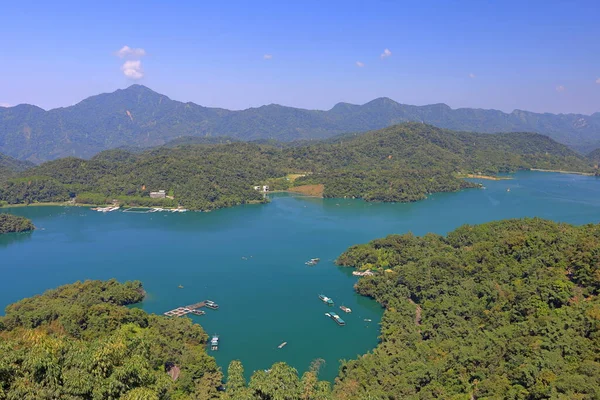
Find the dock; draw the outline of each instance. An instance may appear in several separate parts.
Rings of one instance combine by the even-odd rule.
[[[165,316],[174,317],[180,317],[188,314],[192,314],[200,316],[206,314],[206,312],[199,309],[206,307],[215,310],[219,308],[218,304],[214,302],[209,300],[204,301],[200,302],[189,305],[171,310],[164,313]]]

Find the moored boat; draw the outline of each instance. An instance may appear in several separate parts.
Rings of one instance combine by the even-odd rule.
[[[338,325],[343,326],[345,325],[345,321],[335,313],[333,312],[329,312],[330,316]]]
[[[216,310],[220,307],[214,302],[209,300],[205,300],[205,306],[210,309]]]
[[[332,299],[322,294],[319,294],[318,296],[320,300],[327,304],[328,305],[334,305],[334,303]]]
[[[350,308],[343,305],[339,307],[341,308],[340,309],[345,312],[347,313],[351,313],[353,311]]]
[[[219,336],[217,335],[213,335],[213,336],[210,343],[211,349],[211,350],[215,351],[218,350],[219,342]]]

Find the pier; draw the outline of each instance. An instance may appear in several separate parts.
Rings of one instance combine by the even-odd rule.
[[[206,312],[199,309],[206,307],[215,310],[219,308],[218,304],[214,303],[215,302],[208,300],[203,301],[189,305],[183,307],[179,307],[175,309],[167,311],[163,315],[171,317],[180,317],[191,313],[192,314],[200,316],[206,314]]]

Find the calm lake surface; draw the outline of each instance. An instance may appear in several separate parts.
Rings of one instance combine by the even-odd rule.
[[[275,195],[271,204],[242,206],[209,213],[160,213],[140,214],[117,212],[104,214],[78,207],[31,207],[0,210],[31,218],[38,228],[33,234],[12,234],[0,236],[0,310],[10,303],[60,285],[86,279],[141,280],[149,295],[141,306],[146,311],[159,314],[171,309],[210,298],[221,306],[218,311],[206,310],[206,316],[191,316],[210,334],[220,334],[221,350],[212,353],[224,370],[232,359],[241,359],[248,375],[255,370],[268,368],[276,361],[286,361],[303,373],[313,359],[322,358],[327,362],[321,371],[321,379],[333,380],[341,359],[353,358],[376,347],[382,309],[376,302],[354,294],[351,270],[334,266],[333,260],[349,246],[394,233],[412,232],[419,235],[431,232],[443,234],[465,223],[473,224],[507,218],[535,216],[577,224],[600,222],[600,181],[593,177],[524,171],[505,181],[480,181],[487,189],[435,195],[424,201],[410,204],[384,204],[342,199],[321,199]],[[346,326],[341,328],[323,314],[331,309],[317,299],[319,292],[332,297],[336,304],[334,310],[346,320]],[[313,257],[321,257],[321,262],[312,268],[303,263]],[[353,314],[342,313],[338,305],[352,307]],[[276,348],[283,341],[289,342],[283,349]]]

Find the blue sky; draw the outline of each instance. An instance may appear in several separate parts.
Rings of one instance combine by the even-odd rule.
[[[46,109],[74,104],[86,97],[140,83],[177,100],[194,102],[206,106],[240,109],[273,103],[313,109],[328,109],[341,101],[361,104],[383,95],[406,104],[446,103],[452,107],[494,108],[509,112],[516,108],[541,112],[573,112],[589,114],[600,110],[600,2],[596,1],[394,1],[390,0],[354,1],[239,1],[79,1],[27,2],[4,0],[0,12],[0,104],[31,103]],[[131,49],[123,58],[116,53],[126,45]],[[382,57],[386,48],[390,54]]]

